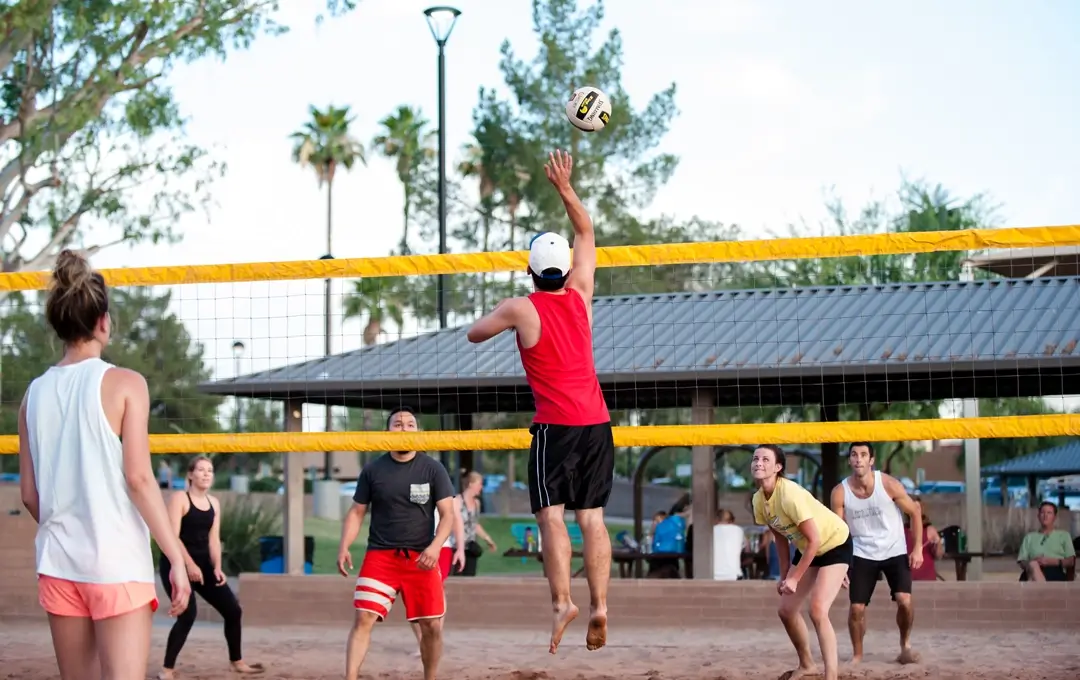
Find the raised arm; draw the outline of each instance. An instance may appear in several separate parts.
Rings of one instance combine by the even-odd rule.
[[[545,164],[545,172],[549,180],[557,190],[563,202],[574,231],[572,268],[566,286],[577,290],[587,302],[591,302],[595,285],[596,253],[595,235],[592,221],[587,211],[572,186],[571,179],[573,160],[571,154],[557,150],[549,156],[549,162]]]
[[[482,343],[508,330],[516,328],[519,317],[521,303],[526,300],[522,298],[508,298],[503,300],[489,313],[476,321],[467,332],[467,339],[472,343]]]

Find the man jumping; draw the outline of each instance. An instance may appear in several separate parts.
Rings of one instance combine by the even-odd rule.
[[[853,541],[853,559],[849,574],[849,590],[850,596],[849,627],[853,648],[853,663],[860,663],[863,653],[863,641],[866,629],[865,610],[871,599],[879,576],[884,575],[897,606],[897,623],[900,634],[900,654],[896,661],[903,664],[914,663],[919,659],[911,648],[910,639],[914,617],[912,598],[912,569],[918,569],[922,563],[922,519],[920,506],[912,500],[901,483],[893,477],[873,469],[875,460],[872,444],[863,442],[850,444],[848,455],[853,474],[832,490],[831,502],[834,512],[847,522]],[[908,556],[902,511],[911,517],[914,550]]]
[[[369,506],[371,511],[368,545],[354,589],[355,620],[348,638],[345,679],[356,680],[368,649],[374,624],[385,619],[398,596],[402,599],[407,620],[420,628],[419,642],[425,680],[435,680],[437,666],[442,653],[442,622],[446,607],[440,564],[440,553],[454,526],[453,486],[446,470],[440,463],[422,453],[394,451],[383,455],[365,466],[359,476],[352,506],[343,522],[337,565],[342,576],[348,577],[353,565],[349,548],[358,536]],[[387,429],[391,431],[417,431],[417,419],[411,410],[399,407],[388,416]],[[436,508],[439,514],[437,527],[434,520]]]
[[[595,238],[591,219],[571,185],[572,157],[557,150],[545,166],[545,173],[560,195],[575,233],[573,252],[564,236],[548,232],[535,237],[530,246],[528,270],[536,291],[527,297],[507,298],[468,330],[468,340],[480,343],[511,329],[515,330],[521,361],[536,404],[528,473],[531,507],[540,528],[544,565],[551,591],[554,613],[549,652],[555,654],[568,625],[579,613],[570,596],[571,545],[564,519],[565,509],[574,510],[583,535],[585,563],[591,603],[586,645],[592,651],[606,644],[607,622],[606,598],[610,573],[611,544],[602,513],[612,490],[615,454],[610,418],[595,371],[592,342],[592,302],[596,261]]]

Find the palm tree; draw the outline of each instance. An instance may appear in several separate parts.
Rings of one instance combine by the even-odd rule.
[[[350,126],[354,119],[350,114],[349,107],[336,107],[332,105],[322,111],[312,105],[309,111],[311,117],[300,130],[290,135],[294,142],[292,154],[294,162],[314,170],[320,188],[325,184],[327,188],[327,210],[326,253],[328,257],[332,255],[332,194],[333,184],[338,168],[351,169],[358,161],[366,166],[364,146],[350,134]],[[324,355],[329,356],[331,352],[331,312],[330,308],[331,281],[328,277],[324,284]],[[332,478],[332,467],[331,452],[326,452],[324,460],[324,479]],[[329,404],[325,406],[326,431],[332,430],[332,412]]]
[[[435,152],[430,142],[435,132],[427,130],[428,122],[419,110],[402,104],[393,114],[387,116],[380,121],[381,131],[373,140],[373,144],[384,157],[396,161],[396,172],[404,190],[404,217],[403,232],[400,247],[401,254],[407,255],[411,252],[408,243],[408,235],[410,223],[410,207],[412,200],[414,172],[419,162],[426,157],[431,157]]]
[[[495,184],[490,174],[486,170],[484,160],[484,152],[479,143],[474,140],[466,145],[464,149],[465,158],[458,165],[458,172],[465,178],[474,177],[478,179],[480,199],[480,209],[482,225],[481,252],[489,252],[492,222],[492,217],[495,207]],[[487,314],[487,290],[488,276],[485,272],[481,277],[480,301],[481,307],[481,314]]]
[[[361,279],[354,282],[354,291],[345,299],[343,316],[345,320],[366,317],[367,321],[362,333],[362,346],[374,345],[383,330],[383,322],[388,318],[396,324],[400,338],[403,329],[405,312],[409,297],[408,280],[404,277],[379,277]]]

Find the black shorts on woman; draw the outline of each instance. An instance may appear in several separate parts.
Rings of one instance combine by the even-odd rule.
[[[853,539],[849,536],[845,542],[817,556],[811,561],[810,566],[816,568],[832,566],[839,564],[843,564],[850,567],[853,560]],[[799,550],[796,550],[793,557],[792,564],[795,565],[799,564],[802,554]]]

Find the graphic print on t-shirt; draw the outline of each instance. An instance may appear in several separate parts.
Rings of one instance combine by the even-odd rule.
[[[422,504],[426,504],[430,499],[430,484],[426,483],[421,484],[411,484],[410,489],[409,498],[413,503]]]

